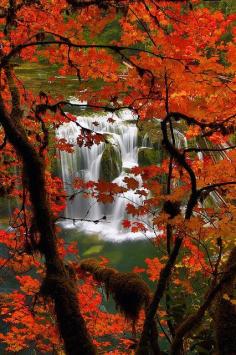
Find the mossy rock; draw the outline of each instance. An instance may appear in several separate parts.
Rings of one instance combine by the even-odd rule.
[[[146,135],[148,135],[149,140],[152,145],[156,144],[160,144],[160,143],[162,140],[162,135],[160,122],[158,120],[152,119],[154,120],[140,121],[138,124],[138,129],[139,127],[138,134],[138,146],[141,147],[142,145],[143,140]]]
[[[119,176],[122,170],[122,164],[121,153],[119,149],[111,143],[107,143],[103,152],[101,160],[100,173],[100,179],[103,180],[110,182],[112,181]]]
[[[163,155],[163,153],[160,149],[158,150],[157,150],[153,148],[139,148],[138,153],[138,162],[140,166],[143,166],[156,165],[161,163]]]

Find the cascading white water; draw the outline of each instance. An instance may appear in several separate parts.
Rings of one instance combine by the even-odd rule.
[[[98,220],[105,215],[107,219],[96,224],[85,221],[67,223],[63,225],[69,227],[75,226],[87,232],[97,232],[112,239],[119,240],[135,236],[122,230],[122,220],[127,218],[126,209],[127,203],[133,203],[138,206],[144,200],[132,191],[128,191],[121,196],[118,196],[112,204],[102,204],[91,198],[84,198],[79,194],[71,201],[69,201],[65,212],[66,217],[72,219]],[[123,179],[128,173],[127,171],[138,163],[137,126],[133,123],[134,117],[129,110],[124,110],[118,115],[113,115],[114,122],[112,124],[108,122],[109,115],[98,116],[94,115],[92,117],[78,116],[77,121],[81,126],[106,135],[116,150],[122,161],[122,168],[119,176],[112,181],[122,186]],[[74,153],[68,153],[61,150],[60,154],[61,172],[67,194],[73,193],[72,184],[74,178],[79,177],[86,181],[98,181],[101,173],[101,161],[106,143],[102,143],[98,145],[93,145],[90,149],[87,147],[79,147],[76,143],[78,135],[81,133],[81,129],[75,123],[71,122],[61,126],[57,131],[58,138],[64,138],[69,143],[74,144]],[[143,234],[137,235],[136,233],[135,237],[143,237]]]
[[[146,133],[143,138],[142,141],[142,147],[152,148],[153,146],[153,145],[149,138],[148,133]]]
[[[109,204],[98,203],[95,199],[89,198],[85,198],[80,194],[76,195],[71,202],[69,199],[65,213],[65,217],[71,220],[81,219],[84,220],[99,220],[105,215],[107,219],[96,224],[85,221],[73,221],[64,223],[64,227],[76,227],[87,232],[98,233],[117,241],[126,238],[134,238],[133,233],[127,233],[122,227],[122,219],[133,219],[127,215],[126,209],[127,203],[131,203],[138,207],[143,202],[143,198],[134,193],[134,191],[130,190],[121,196],[117,196],[114,202]],[[125,176],[130,176],[129,169],[138,165],[138,131],[136,126],[133,122],[134,118],[130,110],[124,110],[117,115],[113,115],[111,123],[109,122],[110,114],[86,116],[77,116],[77,122],[81,126],[105,135],[111,143],[117,154],[121,158],[122,166],[117,177],[112,181],[120,186],[125,185],[123,181]],[[57,131],[57,137],[65,139],[69,143],[73,144],[74,148],[74,153],[69,153],[62,151],[60,153],[61,173],[68,195],[73,194],[72,185],[74,178],[78,177],[86,181],[98,181],[101,174],[101,162],[106,143],[102,143],[98,145],[94,144],[91,148],[85,147],[79,147],[77,144],[77,138],[81,133],[81,128],[73,122],[62,125]],[[174,128],[175,141],[177,148],[186,147],[187,143],[186,137],[178,130]],[[153,145],[146,133],[141,144],[142,148],[147,148],[152,149]],[[135,238],[143,238],[143,233],[135,234]],[[141,186],[141,176],[136,176]],[[141,222],[148,223],[147,217]],[[147,235],[150,236],[152,233],[148,231]]]
[[[73,221],[64,223],[64,227],[76,227],[87,232],[97,233],[117,241],[127,238],[134,238],[133,233],[127,233],[122,228],[122,219],[133,219],[127,215],[126,208],[128,202],[138,206],[143,203],[143,198],[134,193],[134,191],[130,190],[120,196],[118,196],[113,203],[107,204],[98,203],[96,199],[88,198],[84,198],[82,194],[78,194],[70,201],[69,199],[65,213],[65,217],[71,220],[81,219],[84,221]],[[129,110],[124,110],[117,115],[113,115],[109,123],[110,114],[86,116],[77,116],[77,123],[83,127],[104,135],[112,145],[122,162],[122,166],[113,182],[121,186],[125,184],[123,181],[125,176],[130,176],[129,169],[138,165],[138,144],[137,140],[138,134],[137,128],[133,121],[135,118]],[[86,181],[98,181],[101,176],[101,160],[107,143],[95,144],[90,147],[79,147],[77,144],[77,138],[81,133],[81,129],[74,121],[61,126],[57,131],[58,138],[63,138],[74,146],[74,153],[69,153],[62,151],[60,153],[61,173],[68,196],[74,193],[72,186],[74,178],[78,177]],[[187,140],[184,134],[180,130],[174,129],[175,144],[178,149],[187,148]],[[140,148],[153,149],[153,145],[147,133],[143,139]],[[100,220],[104,215],[107,219],[95,224],[84,220]],[[135,238],[143,238],[143,233],[135,234]],[[142,221],[146,224],[149,221],[146,218]],[[135,179],[140,179],[139,183],[142,183],[140,175]],[[151,231],[148,236],[152,235]]]
[[[186,147],[188,146],[187,139],[184,134],[177,129],[172,130],[174,131],[175,143],[177,149],[186,148],[188,148]]]

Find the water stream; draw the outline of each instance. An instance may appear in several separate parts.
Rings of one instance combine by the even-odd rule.
[[[138,129],[135,123],[135,118],[131,111],[127,110],[123,110],[116,115],[112,114],[112,121],[110,121],[111,115],[106,113],[98,115],[94,114],[90,116],[82,115],[77,117],[77,122],[80,126],[73,122],[63,124],[57,131],[58,138],[62,138],[74,145],[74,153],[69,153],[64,151],[60,151],[60,158],[61,174],[68,196],[74,193],[72,186],[75,178],[78,177],[86,181],[95,181],[102,180],[102,161],[104,151],[108,143],[94,144],[89,148],[84,146],[80,148],[77,143],[77,138],[81,133],[81,126],[106,136],[113,149],[117,158],[122,164],[116,166],[118,172],[112,182],[122,186],[123,182],[125,176],[132,176],[129,172],[131,168],[138,165],[138,150],[144,148],[154,149],[147,132],[143,137],[142,142],[138,142]],[[64,228],[75,228],[83,232],[100,235],[105,239],[118,242],[129,239],[134,240],[148,238],[152,238],[154,234],[147,216],[137,221],[142,222],[148,227],[148,232],[132,233],[128,232],[122,226],[122,221],[127,218],[131,221],[132,217],[127,215],[126,209],[127,203],[132,203],[137,207],[143,203],[143,198],[131,190],[129,190],[120,196],[117,196],[113,203],[104,204],[98,203],[96,199],[92,198],[84,198],[82,194],[77,194],[73,200],[69,200],[63,216],[67,219],[62,223]],[[178,127],[174,129],[175,144],[178,149],[187,148],[187,139]],[[213,204],[217,204],[222,203],[221,197],[216,192],[212,192],[210,196]],[[140,176],[134,177],[139,181],[140,187],[142,182]],[[91,221],[103,219],[101,218],[106,217],[98,223],[92,223]],[[201,160],[204,158],[202,153],[197,156]],[[215,160],[224,158],[213,155]],[[108,160],[113,158],[108,154]],[[163,149],[160,143],[159,149]],[[154,163],[159,164],[160,160]],[[207,145],[205,141],[201,143]]]
[[[69,201],[64,215],[66,218],[77,219],[96,220],[106,216],[106,220],[102,221],[97,224],[85,221],[81,221],[77,222],[73,221],[63,223],[63,227],[68,228],[75,227],[87,232],[96,233],[101,233],[104,237],[114,240],[123,240],[129,238],[134,238],[131,234],[122,229],[122,220],[127,219],[126,209],[127,203],[133,203],[136,205],[142,204],[142,199],[132,191],[128,191],[124,194],[116,198],[114,202],[110,204],[97,203],[96,199],[88,198],[84,198],[80,193],[71,201]],[[101,116],[92,115],[92,117],[78,116],[77,121],[82,127],[87,128],[106,135],[114,148],[117,156],[122,161],[122,166],[117,177],[112,181],[122,186],[124,177],[129,175],[129,169],[138,165],[138,144],[137,140],[138,134],[137,128],[134,122],[134,116],[130,111],[124,110],[117,115],[113,115],[114,122],[111,124],[107,119],[111,116],[105,114]],[[71,187],[74,178],[78,177],[88,181],[98,181],[101,175],[101,158],[107,143],[95,144],[90,148],[86,147],[79,147],[76,143],[77,137],[81,132],[81,128],[72,122],[63,125],[58,129],[57,134],[58,138],[64,138],[70,143],[74,145],[74,153],[60,152],[61,174],[68,194],[74,193]],[[135,238],[143,238],[142,234],[136,234]],[[145,139],[143,143],[145,147],[149,143]],[[137,177],[141,182],[141,178]]]

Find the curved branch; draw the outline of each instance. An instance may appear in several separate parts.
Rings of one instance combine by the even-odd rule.
[[[223,119],[219,122],[212,122],[208,123],[200,121],[193,117],[189,116],[186,115],[179,112],[170,112],[170,116],[175,119],[176,122],[182,120],[186,121],[187,124],[190,125],[194,124],[202,128],[208,128],[206,127],[214,128],[224,123],[226,123],[231,120],[231,119],[236,117],[236,113],[231,115],[228,117]]]
[[[173,156],[176,161],[186,170],[189,175],[191,182],[191,188],[192,194],[196,193],[197,191],[196,177],[192,169],[186,161],[184,154],[180,153],[180,151],[170,142],[167,131],[167,123],[172,117],[172,113],[171,113],[166,116],[166,117],[161,123],[162,132],[163,134],[163,143],[166,148],[170,154],[172,156]]]
[[[218,187],[230,185],[235,185],[236,183],[236,181],[230,181],[228,182],[224,182],[212,184],[206,186],[201,188],[200,190],[199,188],[199,192],[200,194],[204,191],[208,190],[212,191],[216,189]]]
[[[138,348],[135,355],[142,355],[146,354],[147,349],[151,348],[153,335],[152,332],[152,325],[161,300],[167,287],[169,279],[171,275],[172,271],[177,259],[182,244],[183,238],[178,236],[175,240],[173,248],[169,256],[167,263],[161,271],[158,284],[148,310],[144,324]],[[192,192],[189,199],[185,215],[185,219],[190,219],[195,205],[199,196],[199,193],[197,189],[196,178],[194,172],[188,164],[185,159],[184,154],[180,153],[178,149],[171,143],[168,136],[167,127],[167,122],[169,122],[172,114],[167,114],[166,118],[162,121],[161,125],[163,137],[163,143],[170,154],[188,173],[190,177],[191,183],[191,190]]]
[[[207,293],[205,296],[205,302],[201,305],[196,313],[190,316],[182,322],[182,323],[178,328],[174,339],[171,348],[170,355],[180,355],[181,350],[182,348],[183,338],[189,333],[196,327],[198,326],[207,310],[210,307],[218,293],[223,289],[225,285],[229,283],[236,275],[236,264],[233,264],[228,268],[219,282],[215,287],[215,281],[213,280],[211,289]],[[232,254],[236,255],[236,248],[234,248],[229,258],[230,259]]]
[[[163,296],[166,289],[169,278],[171,274],[180,250],[182,243],[182,238],[176,238],[175,243],[173,249],[165,266],[161,271],[157,288],[154,295],[151,303],[147,312],[147,315],[144,324],[143,330],[138,348],[135,355],[142,355],[147,354],[146,350],[151,347],[152,340],[153,336],[152,331],[152,325],[160,302]]]
[[[48,110],[51,110],[49,111],[54,112],[58,109],[59,110],[61,110],[61,107],[67,105],[69,106],[81,108],[81,110],[88,108],[100,110],[104,110],[105,112],[109,112],[114,113],[114,112],[126,109],[132,110],[132,107],[130,106],[124,106],[116,107],[108,106],[104,106],[89,104],[81,104],[73,103],[69,101],[60,101],[54,104],[38,104],[36,107],[36,112],[39,113],[45,113],[47,109]]]
[[[33,208],[33,212],[38,231],[40,235],[40,241],[38,248],[45,258],[46,276],[41,288],[42,294],[51,297],[55,305],[55,311],[57,318],[59,330],[64,341],[66,354],[71,355],[79,354],[84,355],[94,355],[96,352],[86,328],[85,322],[80,312],[76,292],[75,282],[70,276],[59,256],[53,218],[48,202],[45,177],[45,168],[44,163],[39,154],[30,143],[20,121],[21,115],[21,111],[12,109],[12,113],[10,116],[5,108],[3,99],[0,94],[0,122],[3,127],[8,140],[22,159],[24,172],[27,182],[27,186]],[[11,88],[16,89],[9,83],[13,101],[14,93]]]
[[[221,152],[229,150],[234,149],[236,148],[236,145],[232,146],[231,146],[223,148],[193,148],[195,147],[191,148],[188,148],[184,149],[184,153],[193,152]]]
[[[69,46],[74,48],[83,49],[95,48],[100,49],[108,49],[113,51],[122,55],[122,52],[128,50],[128,51],[139,52],[145,53],[164,60],[171,60],[180,62],[186,60],[183,58],[176,58],[162,55],[162,54],[155,53],[151,51],[139,48],[130,47],[126,46],[111,45],[93,44],[84,45],[71,42],[69,39],[64,38],[64,40],[58,40],[38,41],[30,42],[19,45],[15,47],[5,56],[1,58],[0,68],[5,67],[9,60],[24,49],[30,47],[37,46],[52,45],[52,44]],[[62,38],[61,36],[55,35],[58,37]]]

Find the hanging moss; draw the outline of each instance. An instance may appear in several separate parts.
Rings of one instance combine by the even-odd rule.
[[[150,302],[151,292],[148,286],[137,274],[130,272],[129,273],[119,272],[112,268],[101,266],[99,264],[95,259],[86,259],[80,264],[80,268],[82,271],[91,273],[96,281],[104,284],[107,296],[112,296],[114,300],[119,311],[125,315],[125,317],[135,323],[138,318],[140,310],[144,307],[146,310]]]
[[[104,151],[102,155],[101,162],[100,175],[100,179],[103,180],[110,182],[120,175],[122,168],[122,162],[120,150],[115,146],[111,143],[107,143],[105,147]]]

